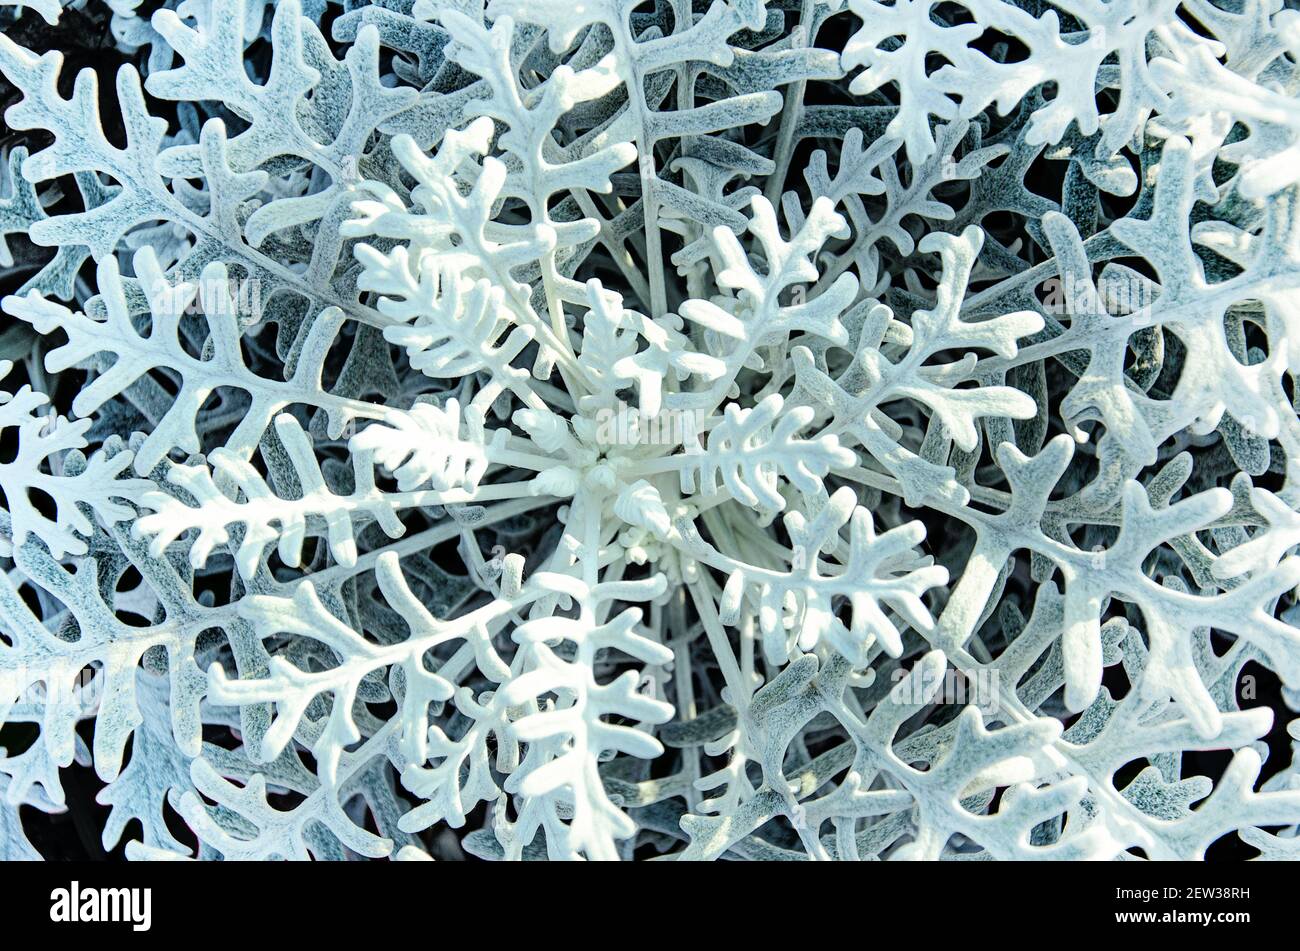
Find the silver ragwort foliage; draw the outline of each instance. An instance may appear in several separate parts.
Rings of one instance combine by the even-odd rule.
[[[37,858],[32,823],[66,808],[62,773],[94,767],[109,814],[101,844],[135,858],[968,859],[1202,859],[1213,844],[1274,858],[1300,857],[1300,718],[1300,416],[1300,12],[1279,0],[467,0],[169,0],[147,17],[133,0],[0,6],[0,276],[8,293],[0,307],[0,859]],[[59,49],[73,17],[113,55],[75,73]]]

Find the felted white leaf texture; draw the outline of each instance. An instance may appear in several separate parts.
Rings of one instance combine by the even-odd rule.
[[[831,860],[1300,858],[1300,4],[1277,0],[310,0],[5,0],[0,28],[0,858]]]

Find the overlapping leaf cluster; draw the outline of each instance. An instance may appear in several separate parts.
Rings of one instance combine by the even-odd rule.
[[[101,844],[139,858],[726,858],[735,859],[1202,858],[1218,842],[1275,857],[1297,856],[1300,781],[1287,733],[1298,739],[1300,532],[1300,13],[1278,0],[463,0],[182,0],[61,4],[0,7],[3,118],[0,227],[5,392],[0,397],[0,857],[37,858],[27,832],[65,807],[64,771],[94,767],[108,813]],[[122,66],[72,71],[33,16],[97,27]]]

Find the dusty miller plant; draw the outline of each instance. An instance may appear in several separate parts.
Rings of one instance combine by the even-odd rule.
[[[1225,839],[1271,858],[1300,855],[1300,780],[1286,732],[1299,739],[1300,434],[1294,377],[1300,365],[1300,14],[1278,0],[493,0],[284,0],[170,0],[146,12],[136,0],[1,7],[0,211],[4,388],[0,402],[0,857],[38,858],[31,831],[66,807],[66,770],[93,768],[107,812],[102,845],[138,858],[262,858],[1197,859]],[[101,32],[99,60],[76,73],[57,47],[67,17]]]

